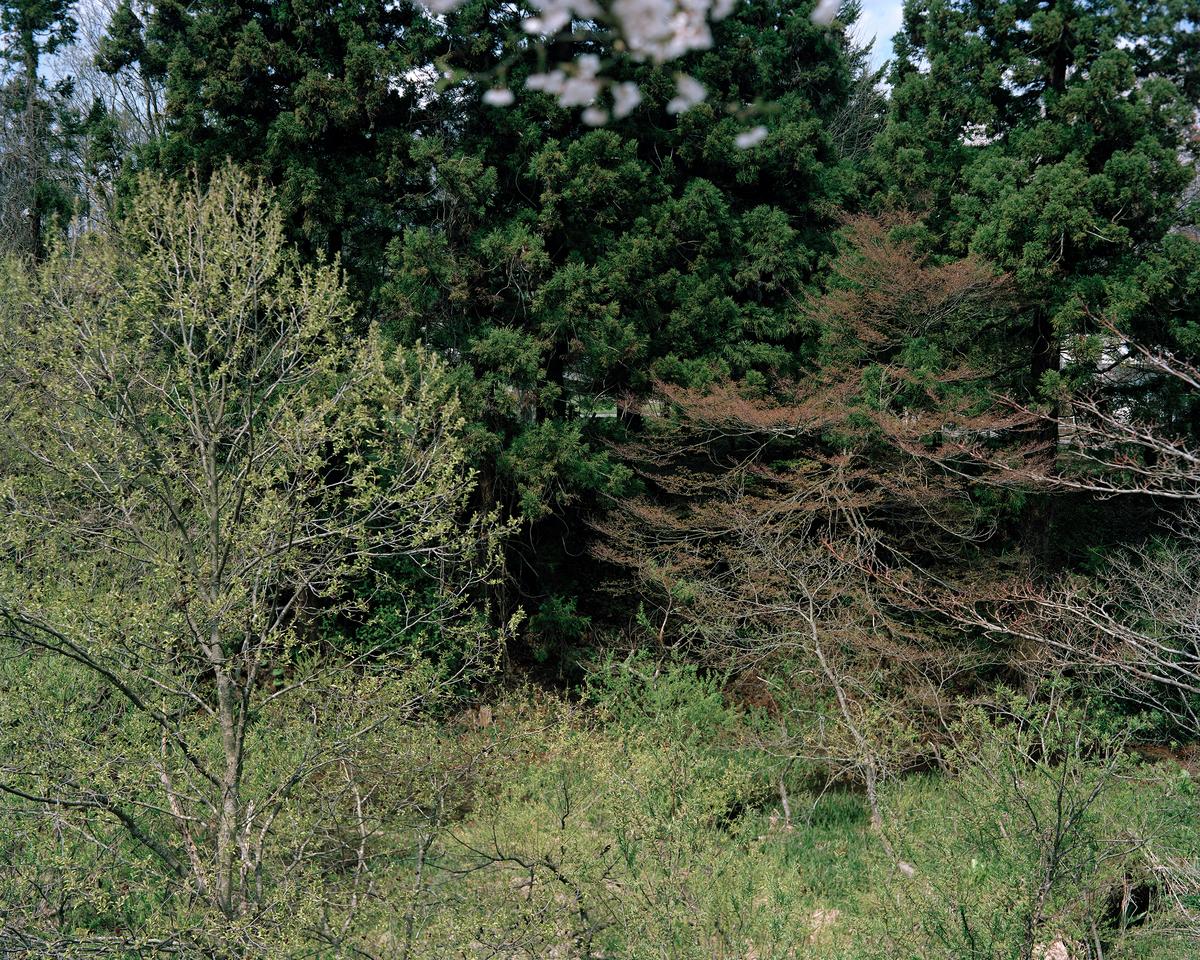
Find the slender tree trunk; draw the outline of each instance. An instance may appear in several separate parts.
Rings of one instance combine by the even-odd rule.
[[[1022,536],[1026,551],[1043,565],[1048,563],[1052,549],[1057,499],[1052,495],[1036,494],[1031,497],[1026,509]],[[1030,368],[1033,390],[1037,391],[1045,374],[1059,371],[1061,358],[1060,345],[1050,317],[1044,308],[1038,308],[1033,321],[1034,340]],[[1059,410],[1056,404],[1044,420],[1037,439],[1046,449],[1047,455],[1054,456],[1057,452],[1060,435]]]
[[[229,918],[239,914],[244,906],[237,881],[237,835],[240,818],[240,788],[242,757],[237,710],[238,696],[231,679],[223,666],[217,666],[216,675],[218,710],[225,764],[221,780],[221,797],[217,819],[216,842],[215,895],[219,909]]]

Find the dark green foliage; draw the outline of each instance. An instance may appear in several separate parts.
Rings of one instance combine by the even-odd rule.
[[[1095,328],[1095,319],[1103,316],[1135,334],[1143,334],[1148,323],[1163,324],[1148,303],[1159,292],[1187,286],[1189,267],[1163,242],[1193,171],[1181,158],[1200,74],[1200,52],[1194,30],[1200,6],[1189,0],[1113,4],[1057,0],[1047,4],[998,0],[976,3],[919,0],[906,4],[904,30],[897,38],[891,120],[877,152],[885,202],[913,204],[926,211],[947,252],[979,254],[1011,272],[1025,301],[1026,331],[1014,346],[1034,382],[1060,366],[1059,348],[1064,335]]]
[[[872,159],[879,205],[908,207],[922,214],[934,249],[947,256],[975,255],[1011,276],[1015,300],[1004,323],[979,332],[997,341],[997,362],[988,368],[990,388],[1047,411],[1069,416],[1071,394],[1101,392],[1110,405],[1166,422],[1186,433],[1196,429],[1195,402],[1170,383],[1149,391],[1144,378],[1103,378],[1121,334],[1155,347],[1188,352],[1196,299],[1187,295],[1199,282],[1194,240],[1177,232],[1195,218],[1184,206],[1185,190],[1196,174],[1187,152],[1200,69],[1195,29],[1200,11],[1194,0],[1144,0],[1115,4],[1075,0],[984,0],[913,0],[905,5],[904,29],[896,38],[889,120]],[[1075,533],[1089,520],[1069,500],[1031,495],[1011,542],[1048,570],[1084,549]],[[1057,423],[1049,421],[1018,439],[1055,449],[1061,438]]]
[[[423,225],[402,231],[390,247],[389,276],[379,299],[384,323],[400,338],[420,337],[467,361],[473,371],[473,403],[496,459],[497,497],[534,522],[529,554],[515,562],[533,604],[544,588],[576,594],[584,582],[563,578],[582,552],[576,519],[580,505],[628,490],[625,474],[595,441],[637,425],[619,409],[632,396],[644,396],[656,379],[701,384],[722,376],[795,374],[815,347],[795,308],[826,249],[835,208],[854,201],[858,178],[854,159],[838,139],[834,121],[855,106],[868,113],[873,103],[848,105],[858,62],[841,37],[811,25],[806,4],[755,4],[720,25],[715,49],[683,65],[709,89],[709,101],[674,119],[662,112],[675,89],[672,70],[626,64],[615,76],[637,83],[646,99],[630,117],[591,131],[546,95],[523,91],[524,77],[538,66],[529,58],[514,57],[505,68],[517,102],[504,110],[470,103],[460,134],[431,143],[425,157],[438,192]],[[737,150],[733,139],[744,126],[724,105],[766,103],[770,137],[757,149]],[[456,24],[482,24],[483,9],[468,5]]]
[[[143,23],[127,3],[120,8],[100,49],[100,67],[113,73],[135,64],[149,77],[165,81],[170,130],[160,142],[150,144],[141,161],[179,173],[194,167],[206,174],[230,158],[274,182],[294,238],[312,253],[342,256],[360,296],[368,299],[378,278],[379,257],[402,217],[403,198],[412,189],[410,151],[438,108],[422,107],[430,83],[412,73],[428,63],[428,39],[423,20],[411,7],[380,2],[326,4],[307,2],[185,2],[166,0]]]
[[[74,0],[5,0],[0,6],[0,29],[8,42],[3,49],[3,60],[20,63],[23,68],[27,82],[37,77],[42,56],[53,53],[60,47],[73,39],[77,24],[70,14]]]

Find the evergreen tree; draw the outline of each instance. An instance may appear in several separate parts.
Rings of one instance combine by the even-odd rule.
[[[1150,284],[1179,285],[1184,276],[1160,259],[1188,259],[1172,240],[1162,247],[1193,171],[1182,155],[1200,83],[1200,46],[1194,29],[1200,14],[1196,0],[1134,0],[1117,4],[1079,0],[910,0],[896,45],[890,125],[879,150],[885,201],[922,207],[947,251],[982,255],[1013,274],[1025,303],[1019,337],[1032,389],[1059,368],[1064,335],[1096,328],[1088,319],[1100,316],[1134,330],[1146,321]]]
[[[66,106],[70,92],[69,77],[50,84],[43,75],[43,59],[73,40],[77,24],[71,15],[72,0],[6,0],[0,4],[0,138],[0,249],[40,255],[44,249],[45,233],[54,217],[69,214],[71,205],[69,178],[65,176],[65,141],[70,135],[71,122]]]
[[[859,178],[854,132],[868,131],[880,113],[870,85],[854,83],[866,68],[841,34],[813,26],[808,3],[778,2],[745,6],[718,26],[713,49],[677,65],[706,87],[706,101],[673,119],[664,108],[677,93],[674,69],[618,62],[611,70],[615,82],[636,84],[643,101],[630,114],[592,130],[548,94],[526,90],[525,77],[546,67],[533,53],[505,61],[505,81],[516,97],[512,106],[494,107],[472,101],[457,132],[426,144],[428,209],[390,245],[390,272],[379,301],[387,326],[400,339],[424,339],[464,361],[464,386],[479,414],[485,467],[494,495],[531,522],[524,552],[512,565],[528,604],[578,631],[581,619],[558,616],[591,579],[576,531],[598,496],[622,494],[629,472],[609,454],[605,438],[638,426],[635,403],[658,379],[698,386],[732,374],[765,386],[773,376],[797,374],[812,356],[816,339],[796,310],[827,247],[836,209],[855,201]],[[507,24],[489,6],[465,5],[451,21],[451,30],[495,37],[483,50],[503,43]],[[736,146],[738,132],[761,120],[769,130],[764,141],[746,150]],[[484,64],[467,57],[454,65],[472,72]],[[767,105],[758,117],[747,107]]]
[[[1115,407],[1158,405],[1163,396],[1137,382],[1096,384],[1095,373],[1112,361],[1111,327],[1144,339],[1154,326],[1160,344],[1194,324],[1195,308],[1185,296],[1197,283],[1193,245],[1170,232],[1179,222],[1180,200],[1194,173],[1184,151],[1200,75],[1200,51],[1193,32],[1200,13],[1196,0],[1133,0],[1116,4],[1091,0],[909,0],[897,43],[889,124],[877,150],[883,204],[914,207],[926,214],[934,246],[951,255],[975,254],[992,262],[1014,279],[1018,301],[1002,330],[1008,362],[996,368],[993,386],[1028,403],[1044,403],[1066,417],[1070,390],[1106,388],[1125,394]],[[1029,498],[1019,530],[1021,545],[1047,569],[1073,553],[1088,556],[1106,536],[1124,535],[1073,514],[1066,504],[1046,495]],[[1050,453],[1061,443],[1057,418],[1041,419],[1033,439]],[[1186,397],[1173,414],[1195,419],[1194,404]]]
[[[331,4],[269,0],[162,0],[141,18],[128,3],[119,7],[100,50],[100,66],[112,74],[132,67],[152,82],[164,84],[167,128],[134,162],[178,174],[193,168],[205,176],[230,159],[273,182],[293,240],[309,254],[340,255],[358,299],[369,300],[377,283],[382,251],[402,220],[411,150],[446,106],[431,96],[435,75],[420,69],[429,65],[427,17],[410,6],[375,0]]]

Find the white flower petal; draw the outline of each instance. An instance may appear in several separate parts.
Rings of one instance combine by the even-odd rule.
[[[841,0],[820,0],[811,15],[811,21],[815,24],[822,26],[829,26],[837,17],[839,12]]]
[[[561,69],[556,69],[547,73],[533,74],[526,79],[525,84],[528,89],[539,90],[553,94],[561,93],[567,78]]]
[[[676,114],[684,112],[703,101],[707,95],[705,87],[688,74],[681,74],[677,77],[676,84],[677,96],[667,103],[667,113]]]
[[[563,107],[586,106],[594,102],[600,91],[601,85],[599,81],[591,77],[585,76],[577,76],[569,79],[565,82],[559,95],[559,104]]]
[[[458,8],[465,0],[419,0],[420,3],[430,12],[436,15],[442,15],[450,12]]]
[[[515,98],[513,93],[509,88],[500,87],[487,90],[482,96],[482,102],[488,105],[498,107],[506,107],[513,103]]]
[[[601,64],[599,57],[593,54],[585,54],[579,56],[575,61],[577,72],[580,77],[589,78],[597,76],[600,70]]]
[[[642,102],[642,95],[636,83],[629,82],[617,83],[612,89],[613,103],[613,117],[620,119],[630,114]]]
[[[661,63],[693,50],[706,49],[713,44],[708,24],[708,18],[711,0],[614,0],[611,11],[616,20],[625,43],[636,59],[648,59]]]
[[[739,149],[749,149],[763,142],[768,137],[768,129],[764,126],[760,125],[738,134],[735,140],[735,146]]]

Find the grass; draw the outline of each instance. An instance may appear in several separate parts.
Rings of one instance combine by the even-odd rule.
[[[436,848],[443,868],[466,884],[446,884],[425,898],[422,943],[431,956],[606,957],[612,960],[880,960],[886,958],[1018,960],[1043,852],[1041,835],[1021,818],[1034,808],[1044,820],[1059,799],[1052,791],[1062,764],[1024,767],[1018,777],[1024,796],[1010,795],[996,771],[1013,756],[1002,744],[982,763],[951,776],[931,772],[888,782],[883,791],[887,838],[899,855],[917,864],[915,877],[905,876],[870,823],[862,793],[849,787],[816,787],[810,771],[799,771],[789,789],[794,823],[784,826],[777,791],[778,762],[742,745],[735,735],[746,718],[727,707],[702,678],[665,681],[647,698],[627,689],[604,693],[583,707],[548,699],[496,708],[497,727],[478,736],[522,745],[470,815],[449,829]],[[1168,926],[1179,919],[1157,888],[1153,914],[1120,931],[1108,901],[1121,882],[1161,884],[1149,871],[1145,844],[1193,862],[1200,851],[1187,777],[1139,765],[1106,785],[1080,822],[1035,936],[1040,943],[1082,943],[1095,922],[1106,960],[1194,957],[1196,943],[1169,934]],[[1087,794],[1097,775],[1088,759],[1067,788]]]

